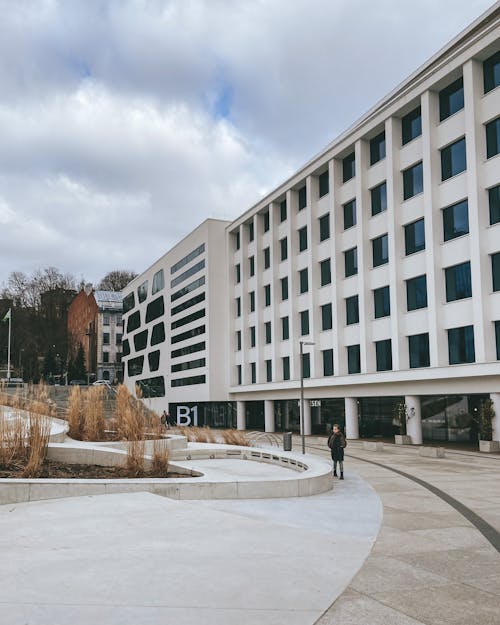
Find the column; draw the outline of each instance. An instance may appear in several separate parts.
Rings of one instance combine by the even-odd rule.
[[[344,401],[345,401],[345,413],[346,435],[346,439],[358,439],[359,437],[358,403],[356,398],[346,397]]]
[[[490,398],[493,403],[493,408],[495,412],[495,416],[492,421],[492,425],[493,431],[492,439],[495,441],[500,441],[500,393],[490,393]]]
[[[238,401],[236,402],[237,406],[237,429],[240,430],[245,430],[246,428],[245,402],[243,401]]]
[[[421,410],[421,404],[419,396],[405,396],[405,404],[409,418],[407,421],[407,433],[411,438],[412,444],[418,445],[422,445],[422,433]]]
[[[311,412],[310,401],[304,398],[304,434],[307,436],[311,435]]]
[[[265,428],[265,432],[275,432],[275,428],[274,405],[274,400],[265,400],[264,403]]]

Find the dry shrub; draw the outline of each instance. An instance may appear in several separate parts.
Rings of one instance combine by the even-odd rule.
[[[22,473],[22,477],[32,478],[38,476],[46,456],[49,441],[51,426],[50,418],[44,415],[33,413],[29,413],[29,424],[27,440],[27,463]]]
[[[87,390],[86,397],[83,408],[83,421],[84,439],[92,441],[102,440],[104,436],[105,423],[104,408],[104,388],[101,386],[92,386]]]
[[[160,421],[158,418],[154,426],[153,434],[154,436],[151,460],[151,469],[154,474],[159,477],[166,477],[168,472],[169,460],[169,451],[166,440],[162,435],[162,426]]]
[[[237,430],[233,429],[229,429],[221,432],[222,439],[225,444],[243,446],[250,446],[250,442],[248,438],[244,432]]]
[[[26,453],[27,423],[26,419],[22,417],[20,411],[16,411],[9,419],[6,412],[3,408],[0,411],[0,466],[8,466],[14,463],[19,463],[24,461]]]
[[[79,386],[73,386],[70,392],[68,404],[68,412],[69,436],[74,439],[82,440],[84,435],[85,425],[83,414],[83,400],[81,391]]]

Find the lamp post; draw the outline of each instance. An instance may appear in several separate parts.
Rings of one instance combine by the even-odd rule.
[[[300,422],[302,445],[302,453],[305,454],[305,439],[304,416],[304,392],[303,359],[303,345],[313,345],[316,343],[309,341],[305,341],[299,340],[300,350]]]

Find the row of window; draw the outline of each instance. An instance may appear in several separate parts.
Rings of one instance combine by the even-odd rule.
[[[473,325],[447,329],[448,347],[448,359],[450,365],[471,363],[475,361],[474,334]],[[408,347],[409,368],[430,367],[429,333],[407,336]],[[376,368],[377,372],[392,370],[392,342],[390,338],[374,342]],[[346,346],[346,353],[348,374],[354,374],[361,373],[360,344]],[[334,368],[333,349],[322,350],[323,376],[334,376]],[[302,374],[304,378],[310,378],[310,354],[304,352],[302,362]],[[283,380],[290,380],[290,357],[286,356],[281,358]],[[500,360],[500,321],[495,321],[496,351],[497,360]],[[257,363],[249,362],[251,383],[255,384],[257,380]],[[272,382],[272,360],[265,360],[266,374],[266,382]],[[238,385],[242,385],[242,365],[236,365],[237,381]]]
[[[117,327],[118,325],[122,325],[122,315],[121,313],[113,314],[104,313],[103,316],[103,326],[110,326],[113,321]]]
[[[110,345],[110,333],[104,332],[102,336],[103,336],[103,344],[106,345]],[[116,334],[115,337],[115,343],[117,346],[122,344],[122,334]]]
[[[102,362],[105,363],[111,363],[113,362],[111,358],[110,352],[106,351],[102,351]],[[115,363],[120,364],[122,360],[122,353],[118,351],[115,355]]]
[[[466,170],[465,138],[462,138],[441,150],[441,169],[442,181]],[[439,92],[439,120],[443,121],[460,110],[464,108],[464,97],[463,80],[461,76]],[[401,118],[402,145],[405,145],[422,134],[422,118],[420,105]],[[402,172],[403,176],[403,196],[405,200],[423,191],[423,180],[422,163],[420,162]],[[484,93],[486,93],[499,86],[500,64],[500,50],[483,62]],[[486,133],[487,159],[498,154],[500,149],[500,118],[485,124]],[[369,140],[370,165],[374,165],[386,157],[386,146],[385,131]],[[344,183],[356,176],[355,152],[351,152],[342,159],[342,179]],[[320,198],[329,192],[329,183],[328,170],[318,174],[318,194]],[[306,185],[297,189],[299,211],[307,206]],[[284,221],[287,217],[286,199],[280,203],[280,221]],[[254,240],[254,226],[252,222],[247,225],[250,241]],[[269,209],[264,214],[264,231],[269,230]],[[236,248],[240,247],[239,232],[236,236]]]

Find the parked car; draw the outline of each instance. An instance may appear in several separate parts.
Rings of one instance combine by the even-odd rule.
[[[95,386],[104,385],[109,386],[110,384],[110,382],[106,380],[97,380],[91,384]]]

